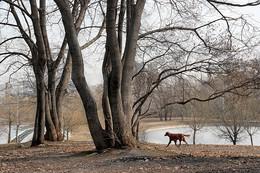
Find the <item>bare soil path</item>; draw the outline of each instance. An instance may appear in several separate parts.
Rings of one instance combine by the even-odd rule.
[[[38,147],[30,148],[28,143],[24,144],[0,145],[0,172],[20,172],[24,173],[37,172],[105,172],[113,173],[116,172],[120,173],[125,172],[161,172],[165,173],[170,172],[256,172],[254,173],[260,172],[260,147],[256,146],[233,146],[201,145],[182,145],[179,147],[172,145],[165,149],[165,145],[151,144],[141,143],[139,148],[134,149],[112,150],[106,150],[101,153],[97,153],[94,149],[92,142],[88,141],[83,142],[69,142],[47,143],[45,145]]]

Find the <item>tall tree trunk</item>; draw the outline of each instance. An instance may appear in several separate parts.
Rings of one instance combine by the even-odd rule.
[[[56,105],[58,118],[59,118],[60,127],[61,129],[63,125],[62,122],[63,115],[62,112],[62,105],[64,97],[66,92],[67,86],[68,86],[71,75],[72,67],[72,60],[70,54],[68,54],[65,66],[59,83],[56,89]],[[63,134],[63,138],[64,140],[64,136]]]
[[[134,1],[127,1],[127,36],[126,40],[125,49],[122,62],[123,69],[122,70],[122,84],[121,88],[122,100],[123,107],[126,120],[127,123],[125,127],[127,131],[132,131],[131,128],[131,119],[133,115],[132,105],[132,82],[133,70],[135,63],[136,50],[138,37],[139,32],[141,24],[141,18],[144,7],[144,6],[146,2],[145,0],[137,0],[135,4],[134,5]]]
[[[124,55],[121,62],[121,38],[120,33],[116,34],[116,22],[117,0],[107,1],[107,13],[106,17],[107,27],[107,59],[111,65],[107,62],[104,64],[111,67],[105,77],[105,90],[103,106],[107,108],[104,110],[106,117],[106,125],[110,125],[111,121],[110,110],[111,112],[113,125],[106,126],[106,130],[111,130],[112,127],[116,138],[115,147],[130,146],[135,146],[136,141],[132,134],[131,123],[132,112],[131,89],[131,85],[137,42],[140,26],[141,16],[144,6],[146,0],[137,0],[135,5],[133,0],[128,5],[128,14],[129,19],[127,31],[128,31],[126,45]],[[64,26],[67,34],[66,35],[69,45],[70,53],[72,56],[72,79],[81,97],[85,109],[91,135],[92,135],[94,143],[97,149],[103,149],[110,146],[105,139],[108,135],[104,135],[104,131],[101,126],[97,114],[97,108],[96,103],[87,85],[84,74],[83,61],[77,38],[77,33],[69,7],[69,1],[56,0],[55,1],[59,8],[62,15]],[[120,10],[120,23],[122,22],[124,10]],[[123,6],[124,6],[125,1],[121,1]],[[111,137],[113,141],[114,136]]]
[[[111,111],[113,119],[113,130],[116,136],[116,147],[127,146],[134,146],[135,141],[131,132],[131,126],[130,122],[129,109],[125,112],[122,100],[122,95],[121,91],[122,83],[122,72],[123,68],[122,67],[120,49],[117,37],[116,30],[116,17],[117,1],[111,1],[113,0],[107,2],[107,14],[106,18],[107,24],[107,40],[106,42],[109,53],[109,58],[111,61],[112,68],[110,81],[109,88],[109,100],[111,107]],[[127,106],[126,104],[126,108],[130,107],[131,111],[131,105]],[[132,111],[131,114],[132,117]]]
[[[58,140],[63,140],[64,138],[62,134],[62,105],[63,99],[65,95],[67,87],[68,86],[71,75],[72,69],[72,58],[70,54],[71,53],[68,53],[67,58],[60,81],[56,89],[55,95],[56,97],[56,105],[52,105],[55,107],[58,120],[59,120],[59,124],[56,124],[60,127],[58,129],[57,127]],[[78,34],[82,23],[85,16],[86,10],[90,1],[91,0],[87,0],[83,1],[75,1],[72,11],[72,15],[75,19],[76,23],[75,21],[76,34]],[[64,56],[65,49],[67,46],[67,39],[65,38],[62,45],[61,50],[57,59],[54,64],[55,72],[57,68],[59,63],[58,59],[60,60],[62,58],[59,58]],[[79,12],[78,13],[79,4],[81,4]],[[53,94],[53,99],[54,97],[54,92]]]
[[[42,25],[44,23],[40,17],[39,19],[39,12],[41,13],[45,8],[45,0],[40,0],[40,7],[44,8],[41,10],[38,9],[37,4],[35,0],[30,0],[32,19],[33,26],[35,37],[37,41],[36,42],[37,47],[33,47],[32,52],[33,57],[32,64],[36,79],[37,99],[37,105],[35,122],[34,133],[32,142],[31,146],[35,146],[44,143],[44,137],[45,117],[45,89],[44,76],[46,65],[46,49],[43,36]]]
[[[127,131],[131,131],[131,127],[129,122],[131,122],[131,117],[133,116],[132,103],[132,82],[133,70],[135,63],[136,50],[138,37],[139,32],[141,23],[141,18],[144,7],[146,1],[144,0],[137,0],[135,4],[131,4],[135,2],[131,1],[127,1],[127,37],[123,59],[122,63],[123,67],[122,72],[122,87],[121,91],[122,95],[122,101],[127,123],[126,126]]]
[[[87,84],[84,74],[84,68],[82,56],[79,44],[77,39],[77,35],[72,15],[70,10],[69,3],[68,1],[60,0],[55,0],[56,3],[62,15],[64,27],[65,28],[67,40],[69,40],[68,44],[69,46],[70,53],[72,57],[72,79],[78,91],[83,102],[90,131],[92,137],[95,145],[97,149],[103,149],[108,147],[108,146],[105,141],[103,130],[98,118],[97,107],[96,103]]]
[[[34,129],[34,133],[31,146],[36,146],[44,143],[44,136],[45,118],[45,93],[44,74],[44,70],[40,67],[36,68],[38,67],[35,65],[34,65],[34,70],[36,78],[37,92],[37,105],[35,122]]]
[[[109,58],[109,52],[110,51],[106,50],[102,68],[103,78],[104,83],[103,84],[103,90],[102,101],[102,105],[105,122],[105,129],[107,136],[107,142],[110,147],[113,147],[115,144],[115,137],[113,132],[112,115],[109,98],[109,89],[111,66]]]
[[[56,85],[55,87],[56,73],[56,68],[55,68],[50,65],[48,65],[48,90],[50,98],[50,112],[52,120],[56,130],[57,139],[58,141],[62,141],[63,139],[61,129],[60,123],[61,124],[57,113],[56,104],[56,96],[55,91]]]

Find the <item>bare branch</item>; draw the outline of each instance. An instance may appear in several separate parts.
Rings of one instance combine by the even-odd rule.
[[[0,65],[2,63],[8,58],[15,55],[22,56],[26,58],[26,59],[30,61],[31,59],[29,56],[20,52],[6,52],[4,53],[0,53],[0,56],[7,55],[5,58],[0,61]]]
[[[209,98],[203,99],[195,97],[190,98],[186,100],[181,101],[177,101],[168,103],[157,109],[151,112],[146,113],[141,115],[140,118],[141,119],[142,119],[148,116],[155,114],[159,112],[165,108],[171,105],[178,104],[179,104],[183,105],[188,103],[192,101],[194,101],[205,102],[210,101],[222,96],[227,93],[238,93],[233,91],[235,90],[246,86],[253,82],[251,80],[247,80],[243,82],[242,82],[239,84],[225,89],[221,91],[215,92],[208,97]]]
[[[80,47],[81,49],[82,50],[90,46],[91,45],[97,40],[101,37],[101,35],[105,28],[106,23],[105,20],[104,20],[100,29],[96,36],[93,38],[91,40]]]
[[[252,6],[256,6],[260,5],[260,0],[258,0],[256,1],[243,4],[234,3],[228,2],[219,1],[213,0],[208,0],[206,1],[218,4],[231,6],[240,7]]]
[[[14,3],[9,0],[2,0],[5,2],[9,4],[11,5],[9,6],[13,6],[17,8],[27,15],[30,19],[31,17],[32,16],[28,13],[29,12],[18,5]]]
[[[9,41],[11,41],[17,39],[24,39],[21,37],[12,37],[10,38],[9,38],[5,40],[2,42],[0,42],[0,46]]]

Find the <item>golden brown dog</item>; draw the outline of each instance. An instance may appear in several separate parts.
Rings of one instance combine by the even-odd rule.
[[[176,146],[179,147],[181,145],[181,141],[184,141],[188,146],[188,143],[186,141],[184,136],[188,137],[191,135],[179,134],[173,134],[169,132],[166,132],[164,136],[168,136],[169,138],[169,142],[167,146],[165,147],[168,147],[170,145],[171,141],[174,141]],[[180,142],[180,143],[178,146],[176,143],[178,139]]]

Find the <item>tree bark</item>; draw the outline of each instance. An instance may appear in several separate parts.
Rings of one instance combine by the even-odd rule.
[[[70,53],[72,57],[72,79],[78,91],[83,102],[90,131],[91,134],[95,145],[98,150],[103,149],[108,147],[105,141],[104,136],[104,132],[98,119],[97,106],[95,101],[87,84],[84,74],[84,68],[82,56],[79,44],[77,39],[77,35],[72,15],[70,11],[69,5],[68,1],[59,0],[55,0],[56,3],[62,15],[63,22],[66,33],[67,40],[69,40],[68,44],[69,46]]]
[[[127,40],[123,58],[122,60],[121,51],[122,41],[120,33],[117,34],[116,26],[117,5],[118,1],[116,0],[107,1],[107,13],[106,18],[107,28],[106,53],[103,64],[104,84],[103,106],[104,110],[106,126],[106,131],[109,135],[105,135],[98,118],[96,103],[88,87],[84,74],[83,60],[77,38],[77,31],[74,24],[72,14],[71,14],[68,1],[59,0],[55,0],[56,4],[57,4],[62,15],[64,27],[67,34],[66,35],[68,41],[71,57],[72,55],[72,79],[78,91],[83,102],[91,134],[95,145],[97,149],[102,149],[109,147],[115,143],[114,147],[120,148],[126,146],[134,147],[136,140],[132,134],[131,123],[132,112],[131,89],[131,85],[133,70],[135,59],[137,41],[140,27],[141,15],[145,4],[145,0],[137,0],[136,5],[132,0],[128,5],[127,10],[128,8]],[[119,23],[122,24],[124,9],[120,10]],[[104,138],[110,135],[111,141],[109,142]],[[126,1],[121,1],[123,8]],[[123,26],[119,25],[119,33],[122,27]],[[115,136],[116,141],[113,142]],[[112,119],[112,126],[111,123],[111,117]]]
[[[109,59],[111,60],[111,64],[112,68],[110,82],[109,86],[110,88],[109,94],[109,98],[113,120],[113,130],[116,136],[116,147],[129,146],[135,146],[135,141],[131,133],[130,116],[129,111],[125,112],[123,105],[121,89],[122,85],[122,69],[123,71],[121,60],[120,48],[117,37],[116,30],[116,18],[117,0],[111,1],[113,0],[107,2],[107,14],[106,18],[107,24],[107,39],[106,43],[109,53]],[[126,107],[131,109],[131,105]]]
[[[36,65],[34,65],[34,72],[36,77],[37,93],[37,102],[36,115],[34,129],[34,133],[31,146],[36,146],[42,144],[44,144],[44,136],[45,118],[45,94],[44,75],[44,69],[41,68],[43,67],[38,67],[38,69]]]
[[[109,146],[113,147],[115,144],[115,137],[113,132],[112,115],[110,106],[109,95],[109,88],[110,78],[111,66],[109,58],[109,52],[110,51],[106,50],[102,68],[103,78],[103,90],[102,101],[102,105],[105,122],[105,129],[107,136],[107,142]]]
[[[55,87],[56,73],[56,68],[55,68],[50,65],[48,65],[48,92],[50,97],[49,101],[50,103],[50,112],[51,118],[55,127],[57,138],[58,141],[62,141],[63,140],[60,123],[60,120],[57,113],[56,96],[55,91],[56,85]]]
[[[46,52],[43,35],[40,21],[39,17],[37,4],[35,0],[30,0],[32,19],[35,37],[37,41],[36,40],[37,50],[35,46],[33,50],[32,49],[33,61],[32,59],[34,73],[35,73],[36,80],[37,96],[37,104],[36,115],[34,133],[32,142],[31,146],[35,146],[44,143],[44,137],[45,115],[45,91],[44,74],[46,66]],[[45,0],[41,0],[39,4],[45,3]]]
[[[57,135],[56,130],[51,117],[50,113],[49,104],[50,106],[49,99],[49,94],[50,93],[46,92],[45,97],[45,117],[46,123],[45,125],[46,127],[45,140],[53,141],[57,141]]]

